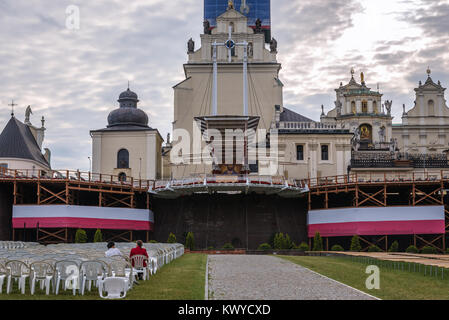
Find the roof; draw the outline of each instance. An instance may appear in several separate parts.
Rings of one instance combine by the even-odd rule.
[[[280,121],[283,122],[314,122],[314,121],[302,115],[288,109],[284,107],[283,110],[283,111],[280,115]]]
[[[0,158],[12,158],[33,160],[49,168],[50,168],[50,165],[44,157],[38,144],[28,125],[26,125],[12,116],[0,136]]]

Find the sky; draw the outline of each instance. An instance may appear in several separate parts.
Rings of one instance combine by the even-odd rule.
[[[39,126],[42,115],[46,120],[46,137],[44,143],[52,152],[52,168],[57,169],[73,169],[88,170],[92,149],[89,131],[106,127],[108,113],[118,107],[117,99],[130,80],[130,88],[139,95],[139,107],[149,114],[149,126],[158,129],[164,138],[170,132],[173,119],[173,86],[184,79],[183,65],[187,60],[187,40],[192,37],[198,46],[202,30],[203,0],[52,0],[0,0],[0,131],[10,118],[11,109],[9,105],[14,98],[16,117],[23,121],[26,107],[32,105],[31,123]],[[282,65],[280,78],[284,84],[284,106],[315,120],[319,120],[322,104],[327,112],[334,107],[335,89],[349,81],[351,67],[356,70],[356,80],[360,81],[360,72],[364,72],[367,86],[377,90],[378,84],[384,99],[393,100],[393,122],[400,123],[403,103],[409,110],[415,101],[414,88],[427,78],[426,69],[430,67],[434,82],[440,81],[444,87],[449,87],[449,0],[272,0],[272,34],[278,43],[278,60]],[[72,24],[73,6],[79,9],[79,29]]]

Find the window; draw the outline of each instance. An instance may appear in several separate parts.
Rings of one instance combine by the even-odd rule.
[[[322,145],[321,148],[321,160],[324,161],[328,161],[329,159],[329,146],[327,145]]]
[[[362,113],[368,113],[368,106],[367,101],[362,101]]]
[[[356,110],[357,112],[356,108],[356,104],[353,100],[351,103],[351,112],[354,114],[356,114]]]
[[[298,145],[296,146],[297,160],[302,161],[304,160],[304,146],[302,145]]]
[[[433,100],[429,100],[428,103],[428,115],[435,115],[434,105],[434,101]]]
[[[129,168],[129,154],[128,150],[124,149],[120,149],[117,156],[117,168]]]
[[[124,182],[126,181],[127,177],[125,173],[121,172],[122,173],[119,173],[118,177],[119,181]]]

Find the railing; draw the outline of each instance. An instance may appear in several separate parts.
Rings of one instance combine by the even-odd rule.
[[[310,188],[342,187],[357,184],[363,184],[368,183],[373,184],[396,183],[434,182],[449,181],[449,171],[446,170],[436,171],[427,170],[422,172],[406,172],[384,173],[368,172],[370,173],[352,173],[348,175],[343,175],[327,177],[304,179],[298,181],[298,183],[306,185]]]
[[[279,125],[279,129],[288,129],[307,130],[331,130],[342,129],[340,124],[327,123],[313,122],[293,122],[289,121],[291,122],[280,122]]]
[[[413,154],[403,153],[381,152],[358,151],[352,153],[351,162],[351,167],[356,168],[384,168],[401,167],[438,169],[436,168],[449,168],[449,162],[445,154]]]
[[[132,177],[124,181],[119,176],[115,175],[104,174],[71,170],[53,170],[19,169],[10,169],[0,168],[0,180],[25,180],[48,181],[69,181],[83,183],[90,183],[105,184],[117,186],[126,186],[138,189],[147,189],[154,186],[154,181],[152,180],[135,179]]]
[[[182,179],[162,180],[155,181],[153,190],[156,191],[168,188],[182,188],[187,187],[192,188],[196,186],[215,185],[240,185],[244,184],[266,186],[283,186],[293,188],[299,188],[303,189],[307,186],[302,181],[291,179],[285,179],[284,177],[276,176],[245,175],[244,175],[200,175]]]

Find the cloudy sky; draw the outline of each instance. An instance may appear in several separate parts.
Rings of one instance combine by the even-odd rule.
[[[173,118],[173,86],[184,78],[182,64],[186,62],[186,42],[191,36],[198,45],[202,30],[203,0],[0,0],[0,131],[5,126],[10,116],[11,98],[17,103],[16,116],[23,121],[26,106],[31,104],[33,111],[32,122],[37,125],[41,116],[45,115],[47,128],[45,146],[52,150],[52,166],[56,169],[88,169],[91,152],[91,139],[88,130],[106,127],[108,113],[117,107],[117,98],[131,80],[131,89],[139,94],[141,108],[149,114],[151,126],[159,129],[163,137],[170,131]],[[340,83],[349,81],[351,66],[358,74],[363,70],[368,87],[375,88],[379,85],[385,99],[393,100],[394,122],[400,122],[403,102],[409,110],[414,103],[414,89],[420,80],[426,81],[426,69],[430,65],[433,81],[441,80],[444,87],[449,86],[449,0],[272,0],[272,32],[278,43],[278,61],[282,63],[281,79],[284,83],[284,105],[308,117],[318,120],[322,103],[328,111],[332,107],[335,96],[334,90]],[[71,30],[66,27],[66,8],[73,5],[80,9],[80,30]]]

